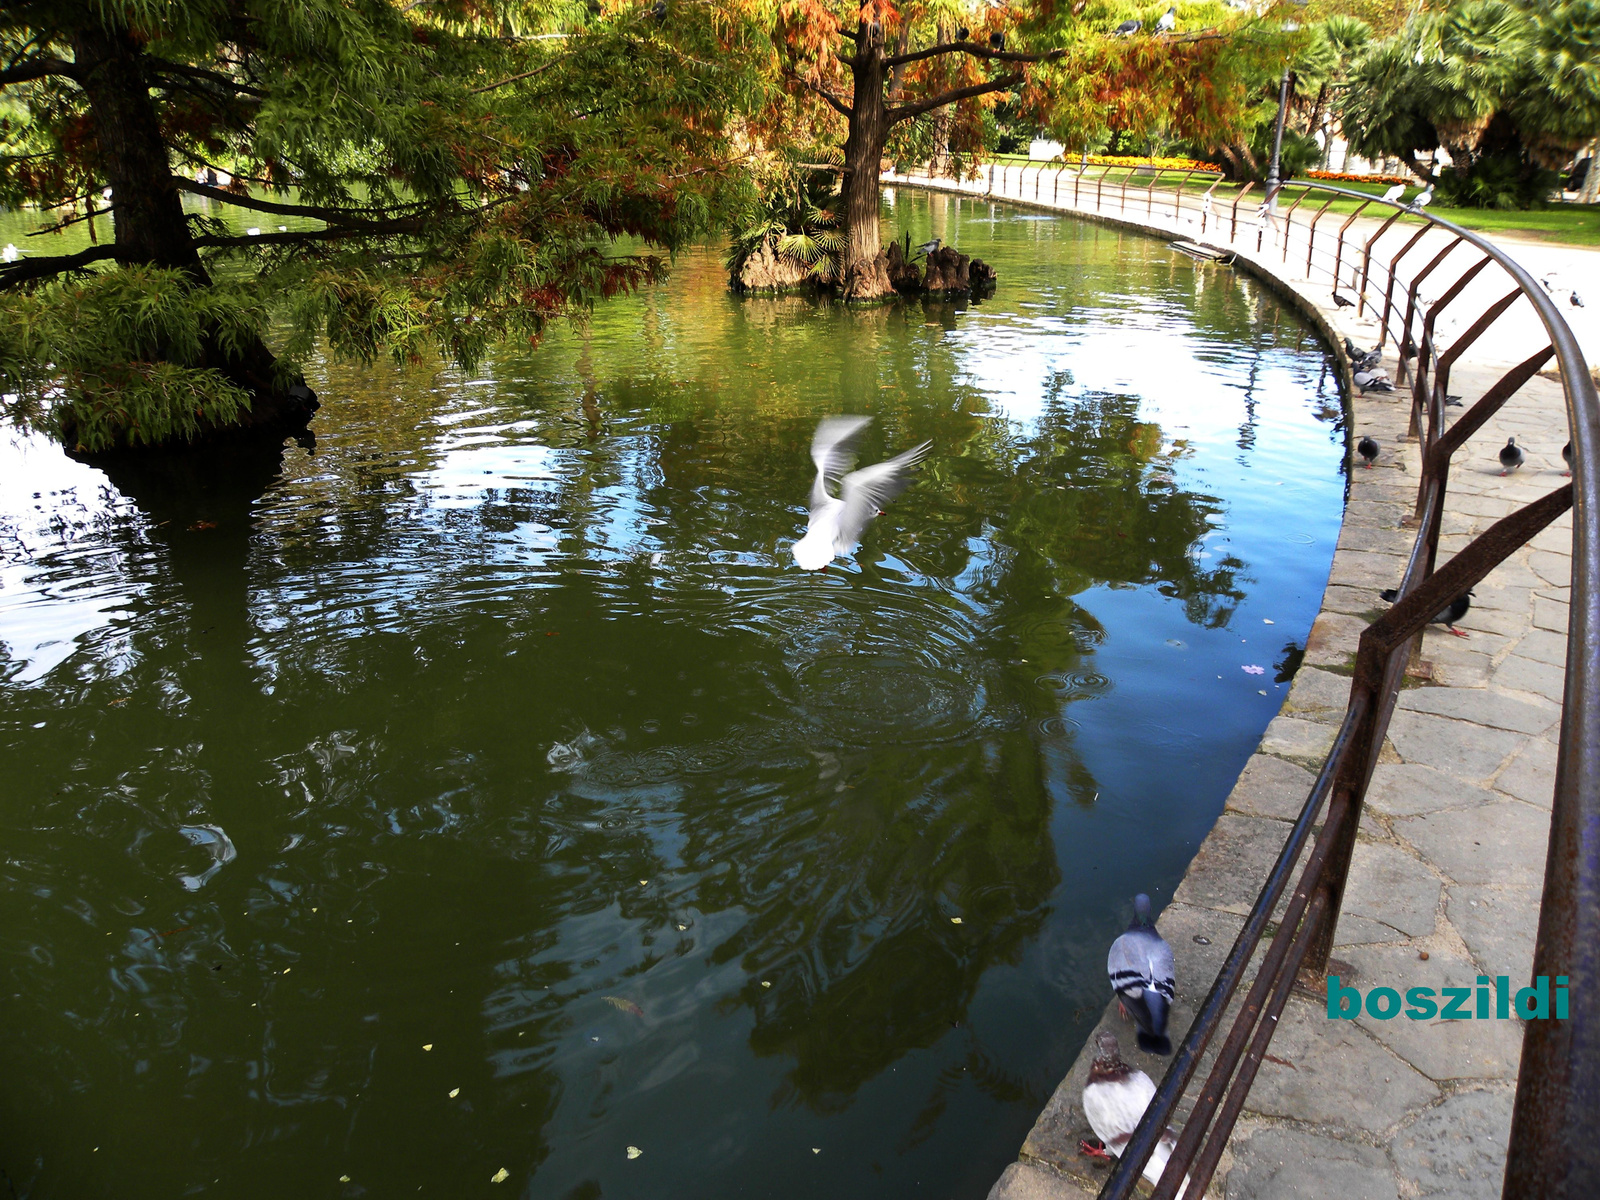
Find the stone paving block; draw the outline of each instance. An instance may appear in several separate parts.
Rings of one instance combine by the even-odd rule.
[[[1376,1135],[1398,1124],[1409,1113],[1432,1102],[1439,1094],[1438,1087],[1350,1021],[1330,1021],[1325,1014],[1325,1001],[1320,998],[1314,1004],[1296,995],[1287,1004],[1247,1102],[1247,1110],[1261,1115],[1287,1118]]]
[[[1330,751],[1337,732],[1336,725],[1279,715],[1270,722],[1260,744],[1262,752],[1302,761],[1321,763]]]
[[[1341,665],[1355,652],[1361,634],[1370,622],[1364,618],[1340,613],[1322,612],[1315,620],[1307,636],[1305,662],[1309,665]]]
[[[1505,760],[1522,747],[1526,740],[1523,735],[1496,729],[1490,729],[1467,722],[1425,713],[1397,709],[1392,716],[1388,732],[1389,739],[1406,762],[1432,766],[1467,779],[1485,780],[1493,776]]]
[[[1433,813],[1395,821],[1395,831],[1455,883],[1488,884],[1525,887],[1537,886],[1542,882],[1549,834],[1549,815],[1520,801],[1505,800],[1473,808]]]
[[[1527,555],[1528,567],[1545,582],[1559,586],[1569,586],[1572,578],[1572,562],[1569,543],[1566,553],[1544,550],[1534,550]]]
[[[1303,667],[1296,673],[1290,694],[1284,706],[1283,713],[1311,720],[1341,722],[1348,703],[1351,681],[1350,677],[1309,667]]]
[[[1434,932],[1442,884],[1423,864],[1394,845],[1359,841],[1353,854],[1343,902],[1343,913],[1378,921],[1411,937],[1426,937]]]
[[[1411,764],[1380,764],[1374,771],[1366,799],[1367,805],[1390,816],[1408,816],[1450,808],[1460,808],[1493,801],[1494,795],[1489,791],[1463,782],[1431,767]]]
[[[1213,909],[1244,916],[1248,914],[1291,829],[1287,822],[1232,814],[1224,812],[1202,844],[1174,896],[1175,903]]]
[[[1478,604],[1474,594],[1472,607],[1463,618],[1455,623],[1457,628],[1473,633],[1490,633],[1514,639],[1525,633],[1531,625],[1525,609],[1521,611],[1504,610]]]
[[[1565,635],[1568,628],[1568,604],[1563,601],[1558,601],[1535,594],[1533,601],[1533,624],[1537,628],[1556,632]]]
[[[1482,609],[1504,611],[1519,614],[1526,620],[1531,601],[1532,589],[1527,587],[1491,586],[1485,581],[1476,586],[1471,597],[1473,611]]]
[[[1247,763],[1227,800],[1226,810],[1253,816],[1268,817],[1291,821],[1299,815],[1315,781],[1314,775],[1304,768],[1270,755],[1255,754]]]
[[[1402,556],[1361,551],[1352,551],[1336,555],[1330,571],[1330,582],[1355,587],[1366,587],[1376,591],[1396,586],[1404,570],[1405,560]]]
[[[1341,914],[1336,926],[1334,943],[1335,947],[1409,941],[1408,935],[1380,922],[1347,913]]]
[[[1446,1196],[1456,1200],[1497,1200],[1501,1195],[1513,1101],[1511,1089],[1459,1092],[1423,1114],[1393,1141],[1390,1152],[1400,1175],[1419,1196]]]
[[[1415,538],[1415,531],[1397,528],[1387,529],[1379,527],[1354,525],[1342,527],[1337,546],[1339,550],[1375,551],[1392,555],[1403,555],[1408,553]]]
[[[1533,704],[1507,697],[1485,689],[1426,687],[1403,691],[1397,704],[1400,709],[1449,717],[1499,729],[1528,734],[1540,734],[1551,728],[1561,718],[1558,706]]]
[[[1489,681],[1503,688],[1538,695],[1558,705],[1563,702],[1565,685],[1565,667],[1541,662],[1514,653],[1496,668]]]
[[[1548,810],[1552,807],[1558,747],[1554,742],[1542,739],[1532,739],[1495,779],[1494,785],[1496,789]]]
[[[1486,887],[1474,885],[1451,885],[1446,890],[1446,915],[1484,971],[1491,976],[1507,975],[1513,988],[1528,986],[1532,977],[1532,966],[1542,892],[1540,887]]]
[[[1465,638],[1450,634],[1443,626],[1430,624],[1424,631],[1422,658],[1432,661],[1448,661],[1454,654],[1471,653],[1494,656],[1500,654],[1510,647],[1525,630],[1516,635],[1502,635],[1481,630],[1465,632]]]
[[[1470,1079],[1515,1080],[1522,1042],[1522,1024],[1514,1019],[1503,1020],[1412,1020],[1403,1013],[1385,1021],[1363,1011],[1355,1022],[1408,1063],[1433,1080]],[[1356,968],[1362,990],[1369,995],[1373,987],[1391,987],[1404,999],[1407,987],[1430,987],[1442,1008],[1443,987],[1474,988],[1480,971],[1474,962],[1434,950],[1424,962],[1414,946],[1352,946],[1341,956]]]
[[[988,1195],[988,1200],[1077,1200],[1095,1195],[1099,1188],[1083,1178],[1064,1175],[1039,1164],[1017,1161],[1007,1167]]]
[[[1514,653],[1518,656],[1542,663],[1564,668],[1567,658],[1567,637],[1544,630],[1536,630],[1529,633],[1515,644]]]
[[[1398,1194],[1394,1172],[1383,1152],[1372,1147],[1283,1128],[1263,1128],[1233,1146],[1234,1164],[1226,1179],[1226,1200],[1308,1200],[1339,1196],[1340,1200],[1397,1200]]]
[[[1335,585],[1331,585],[1324,591],[1321,610],[1359,616],[1364,620],[1370,620],[1381,614],[1384,606],[1369,589]]]

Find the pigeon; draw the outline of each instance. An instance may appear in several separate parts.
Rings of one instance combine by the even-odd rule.
[[[1175,28],[1175,21],[1176,7],[1170,7],[1158,20],[1155,27],[1158,33],[1169,33]]]
[[[1430,203],[1433,197],[1434,185],[1430,182],[1423,191],[1414,197],[1409,207],[1414,211],[1420,211]]]
[[[1584,301],[1578,293],[1574,290],[1569,294],[1569,302],[1572,307],[1585,307]]]
[[[1566,477],[1571,477],[1572,473],[1571,465],[1572,463],[1572,446],[1570,441],[1562,448],[1561,455],[1568,468],[1562,473]]]
[[[1114,31],[1114,36],[1121,37],[1131,36],[1142,29],[1143,22],[1138,19],[1130,19],[1120,24]]]
[[[993,49],[998,50],[1003,49],[1005,40],[1004,34],[999,31],[995,31],[989,34],[988,43]]]
[[[7,263],[14,262],[18,260],[20,252],[14,243],[7,243],[0,253],[0,259]]]
[[[928,255],[938,250],[942,244],[942,238],[938,237],[932,239],[917,246],[916,249],[918,255]]]
[[[807,572],[824,569],[835,556],[852,553],[867,523],[882,512],[883,507],[909,485],[908,471],[924,459],[932,446],[928,441],[881,463],[845,473],[853,458],[853,441],[872,418],[856,416],[836,416],[820,421],[810,452],[818,471],[810,495],[810,515],[806,534],[793,545],[792,552],[798,565]],[[828,493],[828,478],[838,478],[840,495],[837,499]]]
[[[1381,199],[1387,202],[1398,202],[1406,190],[1406,186],[1403,182],[1393,185],[1382,194]]]
[[[1365,463],[1366,469],[1371,469],[1380,452],[1379,444],[1370,435],[1363,435],[1357,445],[1357,451]]]
[[[956,35],[958,41],[967,41],[970,37],[970,29],[965,26],[959,28]]]
[[[663,23],[666,19],[668,8],[667,0],[656,0],[652,8],[652,14],[658,23]]]
[[[1368,369],[1354,372],[1353,381],[1363,394],[1373,391],[1387,393],[1392,393],[1395,389],[1393,382],[1384,371]]]
[[[1382,358],[1382,352],[1376,348],[1370,351],[1359,349],[1347,335],[1343,340],[1345,348],[1350,359],[1354,370],[1371,370],[1381,364]]]
[[[1504,476],[1517,469],[1523,464],[1525,457],[1523,450],[1516,446],[1514,437],[1509,437],[1505,446],[1501,448],[1498,455],[1502,468],[1501,475]]]
[[[1474,593],[1470,590],[1459,596],[1430,620],[1430,624],[1443,624],[1452,635],[1468,639],[1468,634],[1454,628],[1455,623],[1463,618],[1471,607],[1470,598]],[[1380,594],[1380,598],[1392,605],[1399,597],[1397,589],[1385,589]]]
[[[1140,1048],[1150,1054],[1171,1055],[1172,1047],[1166,1033],[1169,1008],[1176,992],[1172,949],[1151,925],[1149,896],[1141,894],[1135,897],[1134,922],[1113,943],[1108,953],[1107,966],[1109,978],[1123,1012],[1132,1016],[1138,1026],[1137,1041]]]
[[[1446,394],[1445,400],[1446,406],[1461,406],[1464,402],[1463,397],[1459,395]]]
[[[1342,295],[1335,291],[1333,294],[1333,301],[1336,307],[1340,308],[1354,306],[1355,302]]]
[[[1087,1141],[1079,1143],[1081,1152],[1097,1157],[1108,1158],[1120,1157],[1156,1091],[1155,1085],[1148,1075],[1122,1061],[1116,1036],[1104,1031],[1097,1037],[1097,1053],[1091,1065],[1083,1096],[1083,1108],[1091,1127],[1104,1148],[1093,1147]],[[1176,1146],[1176,1133],[1168,1126],[1149,1157],[1143,1171],[1144,1177],[1152,1183],[1158,1183]],[[1186,1176],[1178,1194],[1186,1198],[1189,1181]]]

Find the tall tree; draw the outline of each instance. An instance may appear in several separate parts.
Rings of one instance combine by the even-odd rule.
[[[30,204],[55,215],[47,228],[81,244],[69,253],[32,254],[0,266],[0,390],[11,418],[55,428],[70,445],[91,451],[181,439],[235,427],[302,421],[316,403],[291,362],[269,350],[269,321],[279,300],[292,312],[291,356],[324,333],[335,350],[368,359],[385,350],[407,359],[432,351],[469,363],[500,338],[536,338],[546,321],[657,276],[660,255],[616,249],[621,237],[669,250],[711,224],[740,155],[728,131],[740,111],[761,102],[764,29],[733,2],[617,6],[508,0],[21,0],[0,11],[0,204]],[[113,237],[98,237],[108,214]]]

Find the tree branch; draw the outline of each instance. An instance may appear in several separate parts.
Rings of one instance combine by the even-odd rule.
[[[789,71],[786,76],[792,81],[813,92],[822,98],[840,113],[848,118],[851,114],[851,108],[847,106],[830,92],[821,86]]]
[[[0,292],[31,281],[81,269],[92,262],[114,257],[116,252],[112,245],[90,247],[73,255],[42,257],[26,257],[11,263],[0,264]]]
[[[971,42],[956,42],[940,44],[920,51],[886,57],[885,65],[891,68],[948,53],[964,53],[974,57],[1008,62],[1031,63],[1055,60],[1065,55],[1065,49],[1055,49],[1040,53],[1027,53],[997,50]]]
[[[535,69],[503,79],[497,82],[470,90],[468,94],[475,95],[491,91],[518,81],[539,75],[563,59],[567,55],[558,55]]]
[[[75,80],[80,80],[81,72],[77,64],[53,57],[42,57],[27,60],[15,66],[0,70],[0,87],[31,81],[51,75],[59,75]]]
[[[928,99],[895,107],[888,110],[887,117],[890,124],[910,119],[928,111],[965,99],[1011,87],[1025,79],[1022,73],[1013,73],[982,84],[952,90]]]
[[[176,175],[171,177],[174,186],[180,190],[203,196],[242,208],[278,215],[314,218],[347,227],[377,224],[387,220],[409,219],[380,214],[309,205],[290,204],[271,201],[190,180]]]
[[[153,73],[159,76],[169,74],[189,79],[206,82],[256,98],[264,98],[266,93],[256,88],[240,82],[225,74],[183,64],[179,64],[151,56]]]

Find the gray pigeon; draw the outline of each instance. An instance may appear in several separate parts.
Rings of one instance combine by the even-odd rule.
[[[1175,994],[1174,962],[1171,948],[1150,923],[1151,904],[1148,895],[1140,894],[1135,899],[1135,916],[1132,924],[1112,945],[1108,954],[1107,969],[1111,984],[1124,1011],[1132,1015],[1138,1027],[1137,1042],[1140,1048],[1149,1053],[1168,1056],[1173,1050],[1166,1033],[1169,1009]]]

